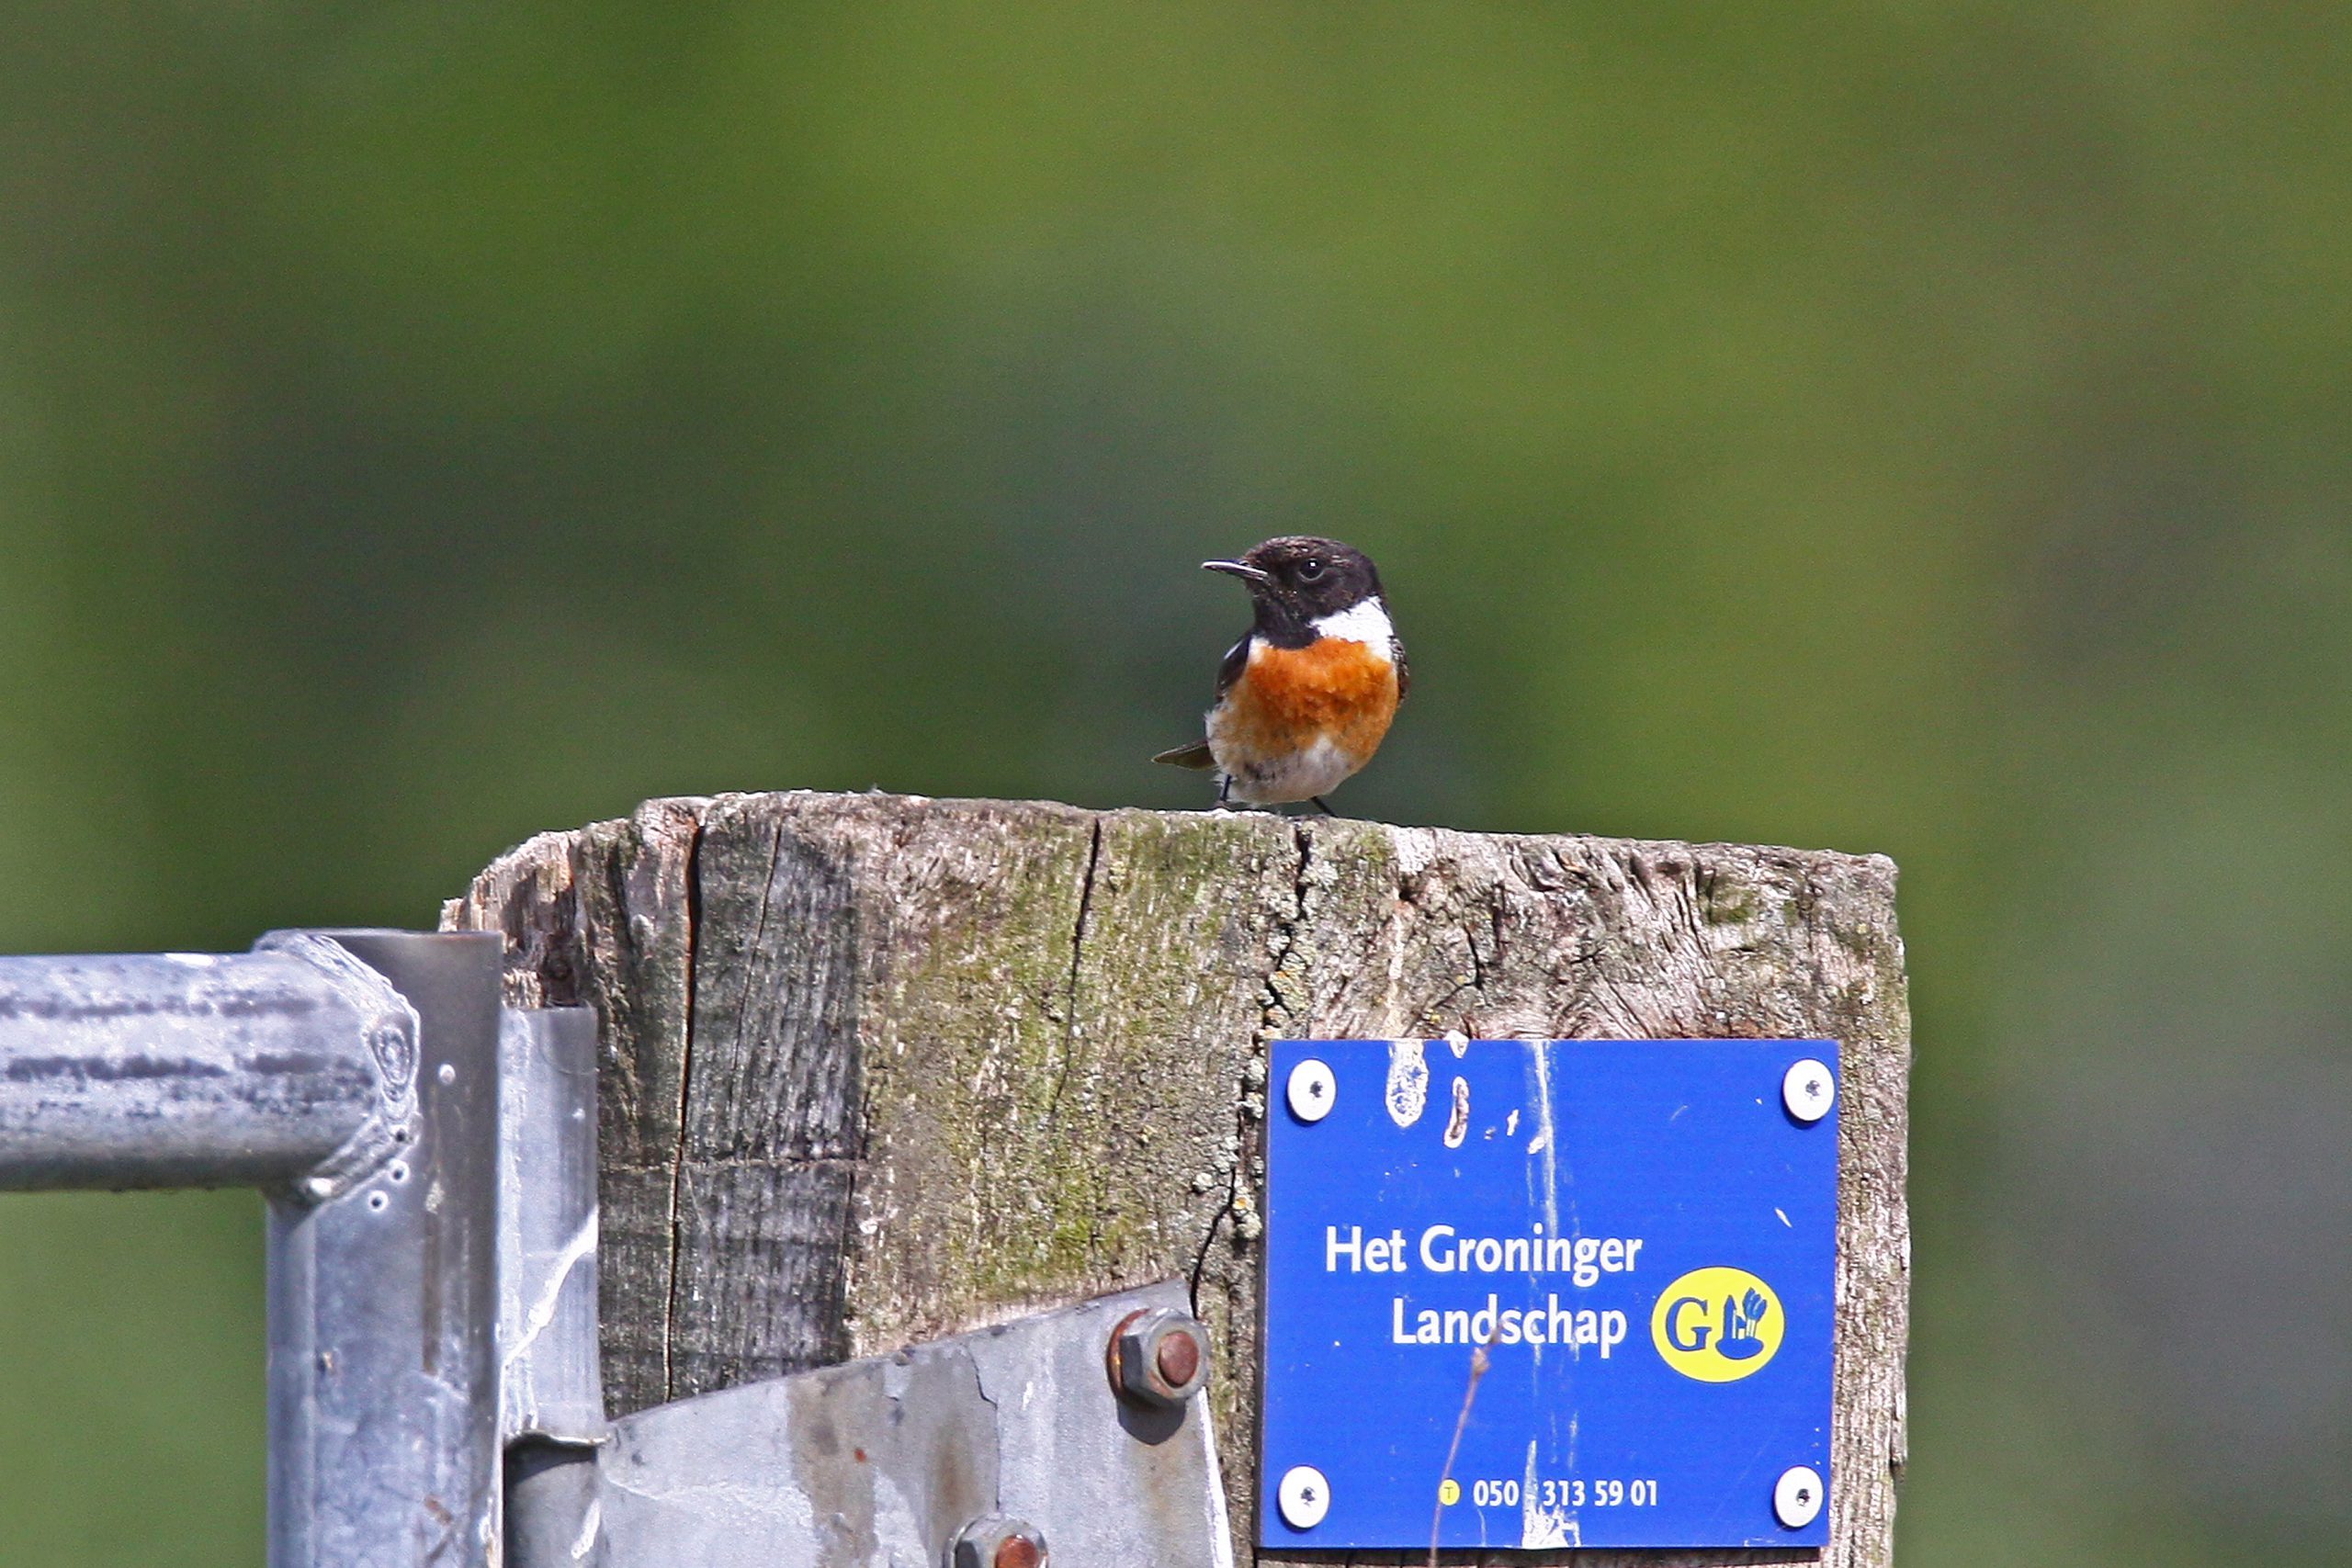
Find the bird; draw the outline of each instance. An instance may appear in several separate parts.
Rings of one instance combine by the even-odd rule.
[[[1365,554],[1333,538],[1287,535],[1263,541],[1236,559],[1204,561],[1202,569],[1239,578],[1251,594],[1255,623],[1222,660],[1203,739],[1159,753],[1154,761],[1218,773],[1217,806],[1238,801],[1262,806],[1311,802],[1329,816],[1323,795],[1363,768],[1380,746],[1410,684],[1405,650],[1390,618],[1377,570]]]

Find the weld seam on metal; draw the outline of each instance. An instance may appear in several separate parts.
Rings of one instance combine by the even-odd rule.
[[[370,1179],[416,1139],[419,1128],[416,1081],[422,1024],[416,1010],[385,976],[334,940],[299,930],[266,933],[253,949],[293,957],[320,972],[359,1018],[376,1092],[364,1121],[340,1146],[305,1174],[288,1184],[287,1192],[299,1202],[313,1206],[334,1200]]]

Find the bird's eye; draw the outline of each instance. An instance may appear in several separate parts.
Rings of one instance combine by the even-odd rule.
[[[1296,575],[1302,582],[1314,582],[1318,581],[1326,574],[1326,565],[1320,558],[1308,558],[1296,568]]]

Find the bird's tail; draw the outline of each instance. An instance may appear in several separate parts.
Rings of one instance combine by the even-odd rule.
[[[1155,762],[1198,770],[1211,770],[1216,765],[1207,741],[1203,740],[1159,753],[1153,759]]]

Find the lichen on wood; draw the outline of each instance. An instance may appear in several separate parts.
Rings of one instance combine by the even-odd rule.
[[[603,1289],[607,1397],[616,1413],[922,1339],[1175,1274],[1196,1278],[1198,1306],[1224,1353],[1211,1394],[1238,1530],[1253,1518],[1258,1154],[1272,1038],[1828,1036],[1844,1043],[1831,1564],[1887,1563],[1900,1465],[1909,1248],[1904,1195],[1908,1009],[1886,859],[1738,846],[1474,834],[1343,820],[797,792],[651,802],[626,819],[534,839],[494,863],[445,913],[445,925],[504,933],[510,1001],[594,1006],[603,1026]],[[1554,1553],[1559,1561],[1679,1566],[1809,1560],[1810,1552]]]

